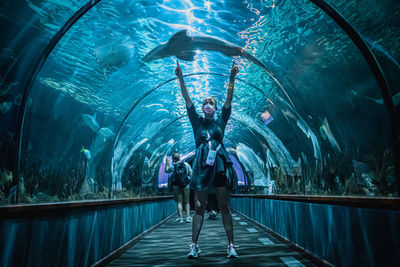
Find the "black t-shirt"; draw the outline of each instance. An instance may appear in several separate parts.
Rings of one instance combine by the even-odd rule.
[[[197,147],[208,140],[207,130],[212,140],[213,139],[222,144],[223,139],[226,125],[228,121],[231,114],[231,108],[225,109],[227,108],[222,107],[221,115],[214,120],[210,120],[203,117],[198,114],[196,110],[194,105],[190,106],[192,107],[187,107],[187,113],[193,129],[196,146]]]
[[[198,191],[208,190],[212,185],[217,186],[223,186],[225,185],[232,186],[232,176],[230,171],[231,169],[232,163],[226,150],[222,142],[224,135],[226,125],[231,113],[231,108],[226,109],[222,108],[221,114],[214,120],[210,120],[200,116],[196,111],[196,110],[193,104],[191,107],[187,107],[188,116],[192,126],[194,134],[196,146],[196,154],[193,163],[193,174],[190,187],[195,190]],[[208,139],[211,139],[211,143],[212,149],[216,149],[221,144],[216,156],[214,165],[212,166],[206,164],[207,155],[209,151]],[[207,130],[208,132],[211,138],[208,138]]]

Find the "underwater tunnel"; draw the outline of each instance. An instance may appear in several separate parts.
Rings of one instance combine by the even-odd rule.
[[[400,119],[400,3],[396,0],[219,0],[215,1],[193,0],[3,0],[0,4],[0,202],[0,266],[178,266],[201,265],[300,266],[400,266]],[[217,100],[217,116],[221,116],[227,92],[232,62],[238,67],[230,115],[222,142],[232,164],[232,186],[229,197],[239,258],[226,259],[226,238],[220,211],[215,219],[206,215],[199,241],[203,251],[199,259],[191,260],[186,257],[191,239],[191,223],[175,223],[177,208],[165,168],[174,152],[192,167],[197,155],[194,135],[175,70],[177,60],[180,64],[190,96],[198,113],[202,114],[202,100],[213,95]],[[193,187],[190,192],[191,214],[195,209]]]

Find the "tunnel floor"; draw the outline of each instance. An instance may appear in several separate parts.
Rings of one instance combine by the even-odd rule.
[[[325,266],[321,262],[298,250],[294,249],[293,245],[282,240],[278,240],[275,235],[268,230],[253,223],[238,213],[233,213],[235,242],[238,246],[237,251],[240,258],[228,259],[226,257],[227,240],[220,212],[215,220],[210,220],[205,213],[205,219],[199,239],[199,246],[202,251],[198,259],[188,259],[187,255],[191,241],[191,223],[175,223],[176,215],[170,217],[167,221],[144,236],[117,258],[111,262],[106,266],[224,266]]]

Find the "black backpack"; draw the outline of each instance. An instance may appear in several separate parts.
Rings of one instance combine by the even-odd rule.
[[[188,176],[186,168],[183,161],[174,165],[173,178],[172,185],[174,185],[178,186],[182,188],[186,187],[190,180]]]

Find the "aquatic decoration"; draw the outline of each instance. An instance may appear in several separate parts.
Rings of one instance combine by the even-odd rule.
[[[261,113],[261,118],[263,121],[265,125],[267,125],[274,120],[274,119],[271,114],[267,111],[265,111],[262,115]]]
[[[9,192],[9,198],[12,202],[16,202],[17,198],[18,187],[19,186],[15,185],[12,187],[11,188]]]
[[[368,190],[364,192],[368,194],[368,195],[375,191],[376,191],[376,186],[372,183],[373,179],[373,173],[372,171],[366,163],[360,161],[352,160],[353,167],[355,172],[357,184],[362,187],[363,187]]]
[[[12,181],[12,176],[13,176],[11,171],[7,170],[3,171],[1,171],[1,177],[0,175],[1,184],[2,184]]]

